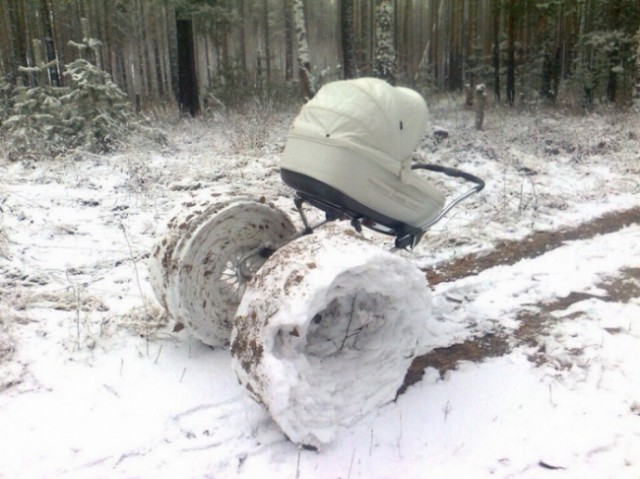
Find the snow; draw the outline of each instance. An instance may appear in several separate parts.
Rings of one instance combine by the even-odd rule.
[[[290,443],[270,415],[239,385],[227,350],[208,348],[166,317],[155,302],[148,278],[147,259],[174,207],[206,190],[221,202],[238,196],[264,196],[290,215],[297,225],[290,192],[277,177],[278,158],[292,114],[270,116],[259,135],[218,117],[201,121],[181,121],[167,127],[171,146],[162,151],[134,142],[129,150],[109,156],[82,156],[55,161],[0,163],[0,478],[168,477],[365,478],[472,477],[638,478],[640,468],[640,299],[614,295],[605,285],[618,281],[637,292],[640,263],[640,227],[636,224],[614,232],[568,243],[539,256],[432,287],[432,318],[439,331],[425,350],[481,340],[488,334],[504,338],[507,351],[475,362],[465,360],[443,373],[430,366],[422,379],[394,401],[386,402],[336,432],[334,440],[315,453]],[[468,170],[487,180],[487,189],[437,225],[412,253],[395,253],[421,267],[496,248],[502,240],[521,239],[533,231],[570,228],[608,212],[638,207],[640,200],[637,113],[565,117],[546,111],[534,116],[489,109],[483,133],[473,130],[473,113],[432,105],[433,121],[451,133],[445,141],[424,140],[420,150],[430,159]],[[540,328],[526,337],[527,313],[542,317]],[[388,238],[364,232],[377,245],[389,245]],[[371,375],[353,378],[366,384]]]
[[[369,243],[327,228],[289,243],[278,250],[263,266],[249,285],[239,306],[232,338],[233,367],[240,381],[260,403],[264,404],[289,439],[298,444],[319,448],[333,441],[340,431],[394,398],[423,338],[437,334],[439,328],[431,326],[430,297],[424,274],[410,262]]]

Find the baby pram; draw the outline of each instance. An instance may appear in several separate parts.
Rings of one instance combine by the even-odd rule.
[[[395,236],[395,247],[400,248],[413,247],[419,242],[424,232],[461,201],[484,188],[484,182],[475,176],[453,168],[413,162],[412,155],[427,126],[428,112],[424,99],[415,91],[405,88],[392,86],[381,80],[369,78],[329,83],[321,88],[316,96],[304,106],[291,127],[281,162],[281,175],[284,181],[296,191],[298,209],[302,212],[301,205],[306,202],[323,210],[329,220],[350,219],[355,228],[363,226]],[[445,196],[425,178],[415,172],[420,168],[473,182],[474,187],[445,204]]]

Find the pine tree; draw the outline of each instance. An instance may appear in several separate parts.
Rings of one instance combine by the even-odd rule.
[[[70,138],[69,147],[78,147],[89,151],[102,152],[111,150],[116,142],[126,135],[129,123],[134,119],[125,93],[112,82],[110,75],[88,61],[81,58],[66,66],[64,75],[68,80],[70,91],[61,98],[64,109],[65,134]]]
[[[393,85],[396,83],[396,54],[394,44],[394,13],[392,4],[390,0],[380,0],[377,7],[376,14],[376,48],[373,71],[376,77],[384,80]]]
[[[357,74],[355,59],[355,44],[354,21],[354,0],[340,0],[340,24],[341,40],[343,67],[344,79],[356,78]]]
[[[61,98],[68,90],[58,87],[52,87],[46,84],[38,84],[34,86],[18,84],[13,91],[10,98],[6,100],[7,110],[7,117],[0,128],[9,141],[7,153],[10,160],[17,160],[23,158],[38,158],[43,155],[55,156],[65,151],[64,126],[60,120],[63,108]],[[19,72],[26,76],[39,78],[52,65],[48,64],[40,64],[33,67],[19,67]]]
[[[144,130],[153,134],[158,141],[163,141],[162,135],[146,127],[132,111],[126,95],[111,79],[110,75],[84,58],[79,58],[65,66],[66,87],[53,87],[43,80],[52,65],[48,63],[41,63],[33,67],[20,67],[20,72],[26,77],[34,79],[34,86],[18,85],[10,99],[11,107],[9,116],[1,125],[2,133],[6,135],[9,145],[8,156],[11,161],[29,157],[34,158],[55,157],[73,149],[102,153],[113,149],[133,130]],[[85,38],[84,43],[71,43],[83,57],[90,49],[96,56],[101,43],[96,40]]]

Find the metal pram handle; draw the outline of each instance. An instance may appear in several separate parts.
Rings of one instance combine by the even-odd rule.
[[[428,222],[420,226],[420,229],[424,231],[439,221],[453,208],[458,204],[470,196],[481,191],[485,186],[485,182],[480,178],[476,176],[458,169],[439,165],[431,164],[416,163],[411,166],[412,171],[413,170],[421,169],[444,174],[450,177],[459,178],[469,182],[474,183],[474,187],[455,198],[445,205],[440,213],[434,218]]]

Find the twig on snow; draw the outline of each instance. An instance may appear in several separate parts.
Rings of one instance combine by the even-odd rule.
[[[450,401],[447,401],[444,407],[443,406],[444,417],[445,423],[447,419],[450,412],[451,412],[451,408]]]
[[[560,466],[552,465],[541,460],[538,463],[539,466],[545,469],[552,470],[561,470],[566,469],[566,467]]]
[[[350,328],[355,310],[355,303],[358,295],[354,295],[352,302],[350,315],[345,334],[338,352],[342,351],[348,338],[349,338],[349,334]]]
[[[298,452],[297,459],[296,470],[295,479],[299,479],[300,477],[300,463],[301,453],[301,449],[299,449]]]
[[[370,440],[369,451],[369,456],[373,455],[372,454],[373,443],[374,435],[373,428],[371,428]]]
[[[351,478],[352,468],[355,456],[356,451],[354,447],[352,454],[349,468],[348,472],[347,479],[350,479]]]
[[[554,407],[558,406],[557,405],[554,401],[553,398],[552,389],[552,385],[550,384],[548,385],[549,393],[549,398],[550,404]]]
[[[113,469],[116,469],[121,463],[130,458],[143,456],[147,454],[147,451],[137,450],[121,454],[118,459],[113,466]]]
[[[397,445],[399,457],[402,458],[402,451],[401,444],[403,436],[403,422],[402,409],[398,408],[400,423],[400,431],[397,440]]]
[[[133,264],[137,285],[141,300],[143,304],[143,308],[145,313],[145,333],[146,349],[147,357],[149,354],[149,338],[150,332],[148,323],[149,313],[146,300],[142,290],[140,278],[137,266],[137,262],[130,242],[124,225],[121,221],[120,226],[122,231],[130,253],[130,258]]]
[[[158,360],[162,351],[162,349],[163,345],[161,344],[158,349],[158,351],[155,360],[154,359],[154,364],[157,364],[158,362]]]
[[[77,348],[78,352],[81,348],[80,329],[80,313],[81,309],[80,296],[80,289],[78,285],[74,285],[69,275],[68,271],[65,272],[67,278],[74,293],[76,301],[76,338]]]

